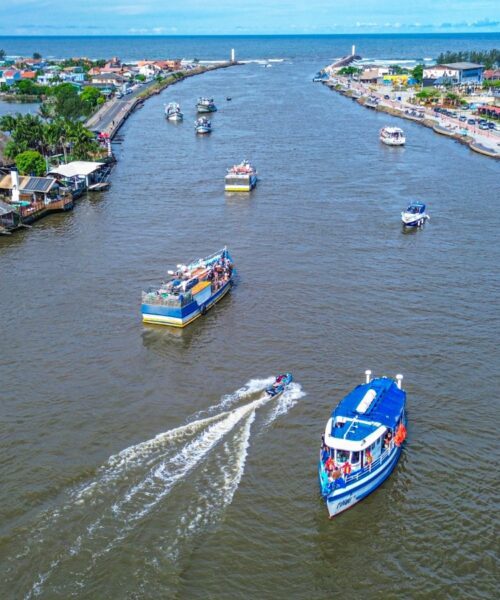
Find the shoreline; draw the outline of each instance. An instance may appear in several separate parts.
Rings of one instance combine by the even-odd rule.
[[[476,153],[492,158],[500,159],[500,150],[481,142],[487,135],[469,131],[467,126],[459,129],[455,123],[452,128],[446,127],[443,122],[427,112],[427,107],[400,102],[393,100],[386,101],[381,97],[367,89],[363,85],[356,82],[357,87],[351,87],[351,81],[344,77],[337,77],[335,82],[328,80],[320,82],[325,86],[341,95],[356,101],[360,105],[364,107],[417,123],[432,130],[442,136],[449,137],[466,146]],[[406,114],[404,110],[417,110],[424,111],[424,117],[420,118]],[[376,97],[379,101],[367,104],[370,97]],[[500,136],[496,136],[497,148],[500,141]],[[355,92],[361,96],[353,96]]]
[[[203,74],[208,72],[242,64],[239,62],[228,62],[212,65],[199,67],[190,71],[173,73],[161,81],[153,83],[150,87],[144,90],[129,100],[124,102],[124,104],[114,119],[104,127],[101,131],[113,139],[119,130],[131,114],[148,99],[155,95],[159,94],[166,89],[171,86],[190,77]],[[100,123],[107,118],[109,113],[116,105],[117,100],[113,99],[104,105],[93,115],[86,121],[85,126],[95,130]]]

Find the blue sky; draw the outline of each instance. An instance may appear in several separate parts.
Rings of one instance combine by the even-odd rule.
[[[5,0],[9,4],[0,21],[0,35],[131,35],[248,34],[355,33],[461,32],[500,31],[500,0],[255,0]]]

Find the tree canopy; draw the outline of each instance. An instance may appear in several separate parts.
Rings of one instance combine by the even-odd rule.
[[[436,60],[437,64],[444,64],[458,62],[470,62],[482,64],[487,69],[498,67],[500,64],[500,50],[496,49],[494,49],[487,51],[465,51],[453,52],[449,51],[439,54]]]
[[[46,164],[42,155],[38,151],[28,150],[21,153],[16,156],[15,161],[17,167],[21,175],[44,176],[46,169]]]

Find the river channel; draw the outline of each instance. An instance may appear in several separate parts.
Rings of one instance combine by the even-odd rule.
[[[370,111],[310,80],[320,65],[305,61],[238,66],[187,79],[146,102],[126,123],[115,146],[118,160],[107,192],[81,199],[72,213],[47,217],[30,229],[0,240],[1,389],[0,586],[2,598],[138,598],[241,599],[494,598],[498,545],[493,517],[499,501],[494,474],[498,458],[493,406],[498,394],[498,198],[499,164],[415,124]],[[402,373],[408,396],[409,440],[392,478],[359,505],[330,522],[318,492],[316,465],[321,433],[332,408],[362,377],[368,367],[378,376]],[[140,290],[162,280],[172,266],[213,252],[227,244],[236,263],[238,282],[231,295],[183,332],[141,325]],[[255,163],[261,180],[250,196],[223,193],[224,170],[245,157]],[[403,233],[399,213],[412,198],[426,201],[431,220],[422,230]],[[211,136],[195,137],[195,102],[199,95],[213,96],[218,107]],[[283,370],[294,372],[295,384],[278,403],[264,402],[262,392],[270,377]],[[383,147],[377,136],[383,125],[403,126],[408,140],[405,148]],[[186,116],[183,124],[166,123],[162,106],[178,100]]]

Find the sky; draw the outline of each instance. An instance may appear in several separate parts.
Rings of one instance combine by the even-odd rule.
[[[500,32],[500,0],[236,0],[0,0],[6,3],[0,22],[0,35],[211,35],[286,34],[401,33]]]

